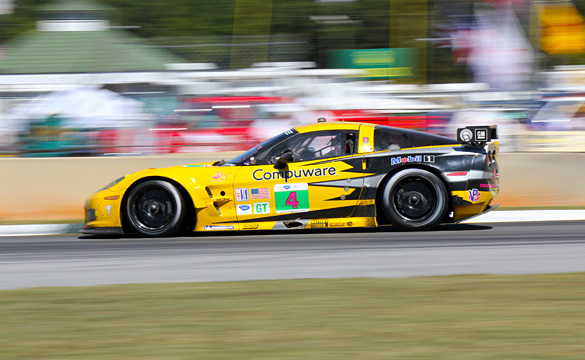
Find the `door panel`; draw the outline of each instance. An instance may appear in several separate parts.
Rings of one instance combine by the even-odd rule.
[[[362,156],[354,155],[334,159],[292,162],[284,170],[276,170],[273,165],[252,165],[242,167],[236,175],[234,195],[238,221],[275,221],[293,219],[344,217],[350,216],[357,203],[363,184]]]
[[[221,230],[217,226],[222,226],[227,223],[230,228],[225,230],[237,230],[237,221],[234,192],[234,181],[238,172],[241,167],[199,167],[193,169],[192,181],[195,181],[194,185],[199,189],[197,193],[200,201],[199,206],[200,210],[197,215],[196,230]],[[216,228],[212,228],[209,226],[216,226]]]

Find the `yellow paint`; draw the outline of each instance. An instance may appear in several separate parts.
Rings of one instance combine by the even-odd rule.
[[[313,219],[307,224],[307,228],[341,228],[372,227],[377,225],[375,217],[353,217],[351,218],[342,218],[320,219]]]
[[[572,54],[585,52],[585,21],[577,9],[569,2],[565,3],[553,4],[544,4],[536,7],[540,21],[540,45],[543,50],[550,54]]]
[[[97,220],[87,224],[91,227],[121,227],[123,222],[122,203],[125,194],[134,183],[152,178],[163,179],[183,187],[195,208],[196,216],[196,231],[222,230],[269,230],[282,221],[268,220],[285,213],[281,210],[277,212],[275,188],[288,184],[308,187],[308,202],[310,211],[328,210],[375,205],[375,200],[344,199],[346,195],[362,190],[353,188],[307,185],[314,182],[343,181],[363,178],[364,172],[350,172],[351,166],[337,160],[345,157],[337,157],[325,162],[321,159],[288,164],[285,170],[299,176],[285,178],[271,165],[227,166],[210,166],[212,162],[142,170],[127,176],[121,181],[109,189],[98,191],[87,202],[86,207],[96,210]],[[358,135],[358,154],[347,157],[357,157],[361,162],[360,154],[369,153],[374,142],[374,125],[348,122],[336,122],[332,123],[311,124],[295,128],[301,133],[322,130],[354,130]],[[455,207],[454,212],[455,222],[483,212],[499,191],[498,187],[492,189],[480,189],[480,199],[472,203],[468,200],[468,191],[455,191],[452,195],[460,197],[471,204]],[[372,217],[348,218],[339,218],[310,220],[308,227],[353,227],[376,226],[376,219]],[[250,190],[267,188],[270,195],[265,199],[252,198]],[[247,189],[249,198],[236,197],[237,189]],[[241,209],[238,215],[238,205],[249,205],[253,211]],[[314,170],[311,176],[299,174],[308,174],[308,170]],[[272,174],[266,177],[259,174]]]
[[[470,217],[481,213],[485,211],[490,203],[493,199],[499,193],[499,189],[495,188],[487,191],[480,191],[480,198],[476,201],[471,201],[469,198],[469,193],[467,190],[463,191],[453,191],[452,194],[453,196],[457,196],[470,203],[469,205],[455,206],[453,210],[453,218],[456,223]]]

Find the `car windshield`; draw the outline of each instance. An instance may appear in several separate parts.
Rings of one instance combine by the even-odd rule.
[[[272,148],[275,145],[283,141],[293,135],[299,133],[295,130],[291,129],[272,138],[254,147],[232,159],[223,164],[226,166],[236,166],[249,165],[251,160],[253,162],[257,155],[266,149]]]

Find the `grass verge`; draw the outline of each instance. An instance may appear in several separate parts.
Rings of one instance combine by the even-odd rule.
[[[0,359],[364,359],[585,359],[585,273],[529,276],[470,276],[393,279],[308,280],[106,286],[82,288],[41,288],[0,292]]]

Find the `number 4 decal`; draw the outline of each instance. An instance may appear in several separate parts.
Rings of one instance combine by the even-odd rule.
[[[285,203],[285,205],[291,206],[294,208],[292,209],[297,209],[299,203],[296,198],[296,192],[290,192],[290,194],[287,199]]]
[[[308,185],[307,183],[298,183],[294,184],[279,184],[274,186],[275,197],[276,213],[306,212],[310,210],[309,206]]]

